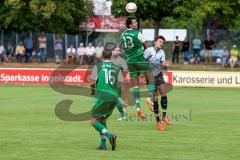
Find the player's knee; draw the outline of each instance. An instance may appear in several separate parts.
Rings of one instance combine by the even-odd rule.
[[[108,118],[103,118],[99,121],[102,123],[106,123],[107,119]]]
[[[161,97],[167,97],[167,95],[165,91],[163,93],[161,90]]]
[[[98,121],[94,118],[91,118],[90,120],[90,124],[93,125]]]
[[[162,109],[167,109],[168,99],[167,101],[167,96],[163,96],[165,97],[161,97],[161,105]]]
[[[91,125],[94,125],[96,121],[94,120],[96,119],[91,119],[90,122]]]

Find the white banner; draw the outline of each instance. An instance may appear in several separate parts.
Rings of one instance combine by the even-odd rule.
[[[194,87],[236,87],[240,88],[240,72],[228,72],[208,71],[172,71],[172,80],[173,86],[180,86],[189,87],[187,86]]]

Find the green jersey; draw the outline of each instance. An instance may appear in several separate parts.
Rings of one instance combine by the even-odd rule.
[[[94,67],[90,78],[96,80],[96,94],[95,92],[96,97],[106,101],[112,99],[118,98],[118,91],[120,83],[120,82],[124,81],[123,75],[122,74],[122,70],[120,66],[116,65],[109,61],[104,61],[99,63],[95,66]]]
[[[127,62],[135,62],[139,60],[139,58],[142,58],[143,56],[142,43],[146,42],[145,41],[142,35],[139,31],[131,29],[126,29],[121,35],[121,41],[120,39],[121,44],[125,51],[125,53],[127,57]]]

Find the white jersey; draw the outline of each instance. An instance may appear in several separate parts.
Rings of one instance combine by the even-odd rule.
[[[161,49],[157,51],[154,47],[149,47],[151,48],[147,48],[144,52],[144,58],[147,59],[151,67],[153,75],[155,76],[161,72],[162,71],[160,65],[162,62],[166,61],[165,54],[164,50]]]

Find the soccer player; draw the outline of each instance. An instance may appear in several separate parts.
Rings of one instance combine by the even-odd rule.
[[[151,98],[155,87],[154,86],[154,79],[150,72],[150,68],[148,63],[144,57],[143,55],[143,51],[142,46],[145,50],[148,46],[142,34],[138,31],[137,32],[138,27],[137,18],[133,16],[128,16],[126,20],[126,25],[127,29],[121,34],[121,40],[120,40],[122,48],[124,49],[127,59],[127,63],[130,76],[131,76],[131,80],[134,86],[133,89],[133,95],[135,102],[135,103],[137,110],[138,115],[141,119],[145,119],[145,116],[141,109],[140,101],[139,82],[138,76],[141,74],[144,74],[147,82],[148,84],[149,95]]]
[[[149,62],[152,69],[152,74],[154,75],[155,79],[155,91],[153,95],[153,103],[150,98],[147,98],[146,101],[149,106],[150,109],[154,111],[155,117],[156,117],[157,125],[160,131],[164,131],[165,129],[162,123],[161,124],[161,120],[167,124],[167,125],[171,125],[171,123],[167,118],[167,102],[168,104],[164,79],[163,77],[162,68],[167,68],[167,65],[165,57],[165,53],[163,49],[162,49],[164,45],[165,39],[163,36],[156,36],[154,42],[155,43],[154,47],[151,47],[145,50],[144,55],[144,56],[148,61]],[[159,110],[158,97],[158,90],[161,94],[161,99],[162,115],[162,119],[160,120]]]
[[[120,66],[122,70],[122,71],[126,71],[127,69],[127,67],[126,60],[120,56],[121,52],[121,49],[119,47],[115,47],[114,50],[114,51],[111,61],[115,64]],[[120,116],[118,120],[126,120],[125,108],[127,104],[126,103],[122,103],[124,102],[119,98],[118,105],[117,103],[117,108],[120,114]],[[121,97],[121,89],[119,86],[118,94],[119,92],[119,97]]]
[[[91,125],[99,132],[101,137],[101,141],[100,145],[98,149],[103,150],[107,150],[106,139],[107,138],[108,138],[112,147],[112,150],[115,150],[116,146],[116,135],[112,133],[108,130],[107,125],[106,123],[108,118],[112,113],[114,109],[118,102],[119,97],[118,92],[118,86],[120,83],[123,91],[122,94],[124,100],[126,99],[125,94],[124,85],[125,85],[123,76],[121,68],[117,65],[113,64],[111,61],[112,54],[112,50],[110,49],[104,49],[103,53],[102,57],[103,55],[104,60],[96,65],[94,67],[90,76],[90,79],[94,81],[96,85],[95,90],[95,97],[98,99],[92,109],[91,118]]]

